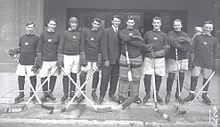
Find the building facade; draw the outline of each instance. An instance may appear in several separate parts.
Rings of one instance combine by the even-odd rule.
[[[7,49],[18,46],[18,40],[20,35],[24,34],[25,30],[24,28],[27,21],[32,21],[36,24],[36,28],[35,32],[38,36],[43,30],[46,20],[50,18],[56,18],[58,22],[57,27],[58,32],[63,32],[66,28],[69,17],[74,16],[78,17],[80,21],[80,27],[89,27],[91,19],[95,17],[99,17],[102,21],[102,27],[108,27],[110,24],[111,16],[117,14],[122,17],[122,22],[121,29],[126,25],[124,23],[127,17],[131,15],[135,17],[137,23],[135,27],[142,29],[145,31],[152,29],[151,23],[154,16],[161,16],[163,24],[162,30],[166,32],[172,29],[172,23],[175,18],[180,18],[184,23],[183,30],[189,33],[191,37],[194,33],[193,26],[202,26],[203,21],[209,19],[215,21],[215,29],[213,34],[219,38],[220,32],[220,26],[219,28],[220,20],[220,4],[219,0],[0,0],[1,4],[0,11],[1,20],[0,25],[0,72],[13,72],[16,67],[16,63],[9,57],[5,51]]]

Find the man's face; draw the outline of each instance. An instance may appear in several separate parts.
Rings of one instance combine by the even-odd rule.
[[[127,29],[133,29],[134,25],[135,25],[135,21],[132,19],[127,19],[129,20],[125,23],[127,24]]]
[[[34,28],[35,27],[34,24],[29,24],[31,25],[26,26],[26,33],[29,34],[33,34]]]
[[[160,30],[161,25],[161,21],[158,19],[153,19],[152,26],[153,24],[153,29],[156,30]]]
[[[115,17],[112,21],[112,25],[117,28],[118,28],[121,22],[121,20],[120,19]]]
[[[76,22],[70,22],[70,26],[72,30],[76,30],[78,25],[78,23]]]
[[[56,22],[51,20],[47,25],[48,25],[48,29],[53,30],[51,31],[55,30],[56,26]]]
[[[182,28],[182,23],[178,21],[174,21],[174,25],[173,26],[175,31],[180,32]]]
[[[213,29],[213,24],[204,24],[203,28],[203,32],[206,34],[211,34],[211,33]]]
[[[101,24],[99,22],[95,21],[93,21],[92,26],[92,30],[97,31],[100,27]]]

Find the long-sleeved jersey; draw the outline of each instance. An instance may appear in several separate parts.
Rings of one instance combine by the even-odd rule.
[[[36,51],[39,38],[39,37],[33,34],[34,35],[30,35],[24,34],[26,35],[21,36],[19,40],[19,46],[21,50],[20,58],[19,59],[19,63],[22,65],[33,65],[35,60],[36,55]]]
[[[167,38],[168,38],[166,33],[165,33],[161,31],[156,31],[150,30],[152,31],[147,31],[144,36],[144,40],[145,44],[152,44],[152,48],[154,52],[158,51],[163,50],[167,51],[168,46],[169,47]],[[145,57],[149,57],[149,55],[150,51],[145,51],[144,54]]]
[[[55,32],[50,32],[47,31],[43,32],[40,36],[40,37],[37,48],[37,53],[42,53],[43,59],[45,61],[56,61],[57,59],[57,52],[58,46],[60,39],[60,38],[59,34]]]
[[[77,30],[71,31],[73,30],[67,30],[61,35],[60,42],[58,48],[58,54],[72,55],[76,55],[80,53],[80,49],[81,37],[81,33]]]
[[[202,34],[195,36],[194,40],[192,53],[194,53],[194,61],[196,66],[200,66],[205,68],[212,69],[214,66],[214,61],[218,52],[218,40],[214,37],[210,35],[211,36],[207,35]]]
[[[86,29],[88,28],[82,30],[82,35],[80,48],[80,52],[85,52],[86,56],[86,60],[90,62],[97,62],[98,57],[98,53],[100,53],[100,47],[101,39],[102,31],[98,30],[99,31],[94,31],[90,29]]]
[[[141,49],[144,43],[140,33],[137,29],[122,29],[124,30],[120,30],[119,35],[119,36],[121,40],[122,48],[121,52],[125,57],[125,49],[124,45],[127,44],[128,52],[130,58],[134,58],[140,56],[141,54]],[[133,37],[129,36],[129,34],[132,34]]]
[[[174,31],[170,31],[168,34],[168,41],[170,45],[170,47],[167,57],[171,59],[176,59],[176,58],[175,48],[177,48],[178,54],[178,58],[179,60],[186,59],[188,58],[188,54],[190,46],[190,43],[192,43],[188,41],[178,42],[178,36],[179,37],[189,38],[189,37],[186,33],[182,31],[178,32]],[[177,43],[180,45],[177,47],[176,43],[177,45]]]

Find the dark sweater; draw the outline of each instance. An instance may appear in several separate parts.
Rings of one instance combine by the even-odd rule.
[[[37,42],[38,44],[39,37],[37,37],[37,36],[33,34],[34,35],[30,35],[24,34],[26,35],[21,36],[19,40],[19,46],[21,50],[21,52],[19,62],[22,65],[33,65],[35,60],[36,54]]]
[[[72,31],[68,30],[64,32],[61,36],[61,37],[58,49],[58,54],[74,55],[76,55],[80,53],[80,49],[81,33],[78,31]]]
[[[215,37],[202,34],[198,35],[194,38],[193,50],[192,50],[195,55],[194,57],[196,67],[197,66],[203,67],[205,68],[212,69],[214,66],[214,59],[215,59],[218,52],[218,42],[216,38]]]
[[[119,36],[121,40],[122,45],[122,49],[121,53],[125,56],[125,46],[123,45],[127,44],[128,52],[130,58],[134,58],[140,56],[141,54],[141,49],[144,43],[140,33],[137,29],[124,29],[119,32]],[[133,37],[134,36],[138,37],[140,38],[133,38],[128,35],[130,34],[131,32]]]
[[[152,31],[147,31],[144,36],[144,40],[145,44],[152,44],[152,48],[154,52],[162,50],[165,50],[166,52],[168,45],[168,40],[167,40],[168,38],[166,34],[164,32],[160,31],[156,31],[150,30]],[[144,54],[145,57],[149,57],[149,55],[150,51],[145,51]]]
[[[59,34],[55,32],[50,32],[46,31],[42,33],[41,33],[39,41],[37,48],[37,52],[40,53],[42,53],[43,57],[43,61],[56,61],[57,59],[57,52],[58,46],[60,39],[60,38]]]
[[[177,48],[178,52],[178,59],[180,60],[189,58],[188,57],[188,53],[190,46],[190,42],[186,41],[182,42],[179,42],[177,41],[178,39],[178,37],[182,37],[189,38],[189,36],[184,32],[183,31],[179,32],[174,31],[170,31],[168,34],[168,39],[170,46],[170,47],[167,57],[171,59],[176,59],[175,47],[176,49]],[[177,42],[180,44],[180,47],[177,47],[176,46],[175,42],[176,43]]]
[[[87,61],[92,62],[97,62],[98,54],[99,52],[100,54],[100,46],[102,31],[98,30],[99,31],[93,31],[90,29],[84,29],[82,30],[82,34],[81,43],[80,52],[85,52]]]

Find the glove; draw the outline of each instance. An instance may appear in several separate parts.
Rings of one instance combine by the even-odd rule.
[[[165,56],[165,51],[163,50],[159,50],[161,51],[152,52],[150,53],[150,57],[154,58],[155,57],[161,57]]]
[[[101,67],[102,61],[102,55],[100,54],[98,54],[97,66],[100,67]]]
[[[190,54],[189,57],[189,62],[188,66],[190,70],[194,69],[195,65],[194,60],[194,54]]]
[[[13,57],[17,54],[20,54],[21,53],[21,49],[19,48],[12,48],[14,49],[10,49],[8,52],[11,57]]]
[[[152,51],[153,49],[152,48],[152,44],[144,44],[143,47],[144,51]]]
[[[80,55],[80,62],[82,66],[86,66],[87,64],[85,52],[81,52]]]
[[[185,42],[186,40],[186,38],[184,37],[178,37],[177,40],[179,42]]]
[[[104,63],[105,67],[109,67],[110,65],[110,61],[108,60],[107,59]]]
[[[63,54],[58,54],[57,57],[57,66],[59,67],[63,67]]]
[[[36,57],[35,60],[34,64],[31,69],[34,73],[37,73],[38,71],[42,66],[42,61],[41,63],[38,57]]]

